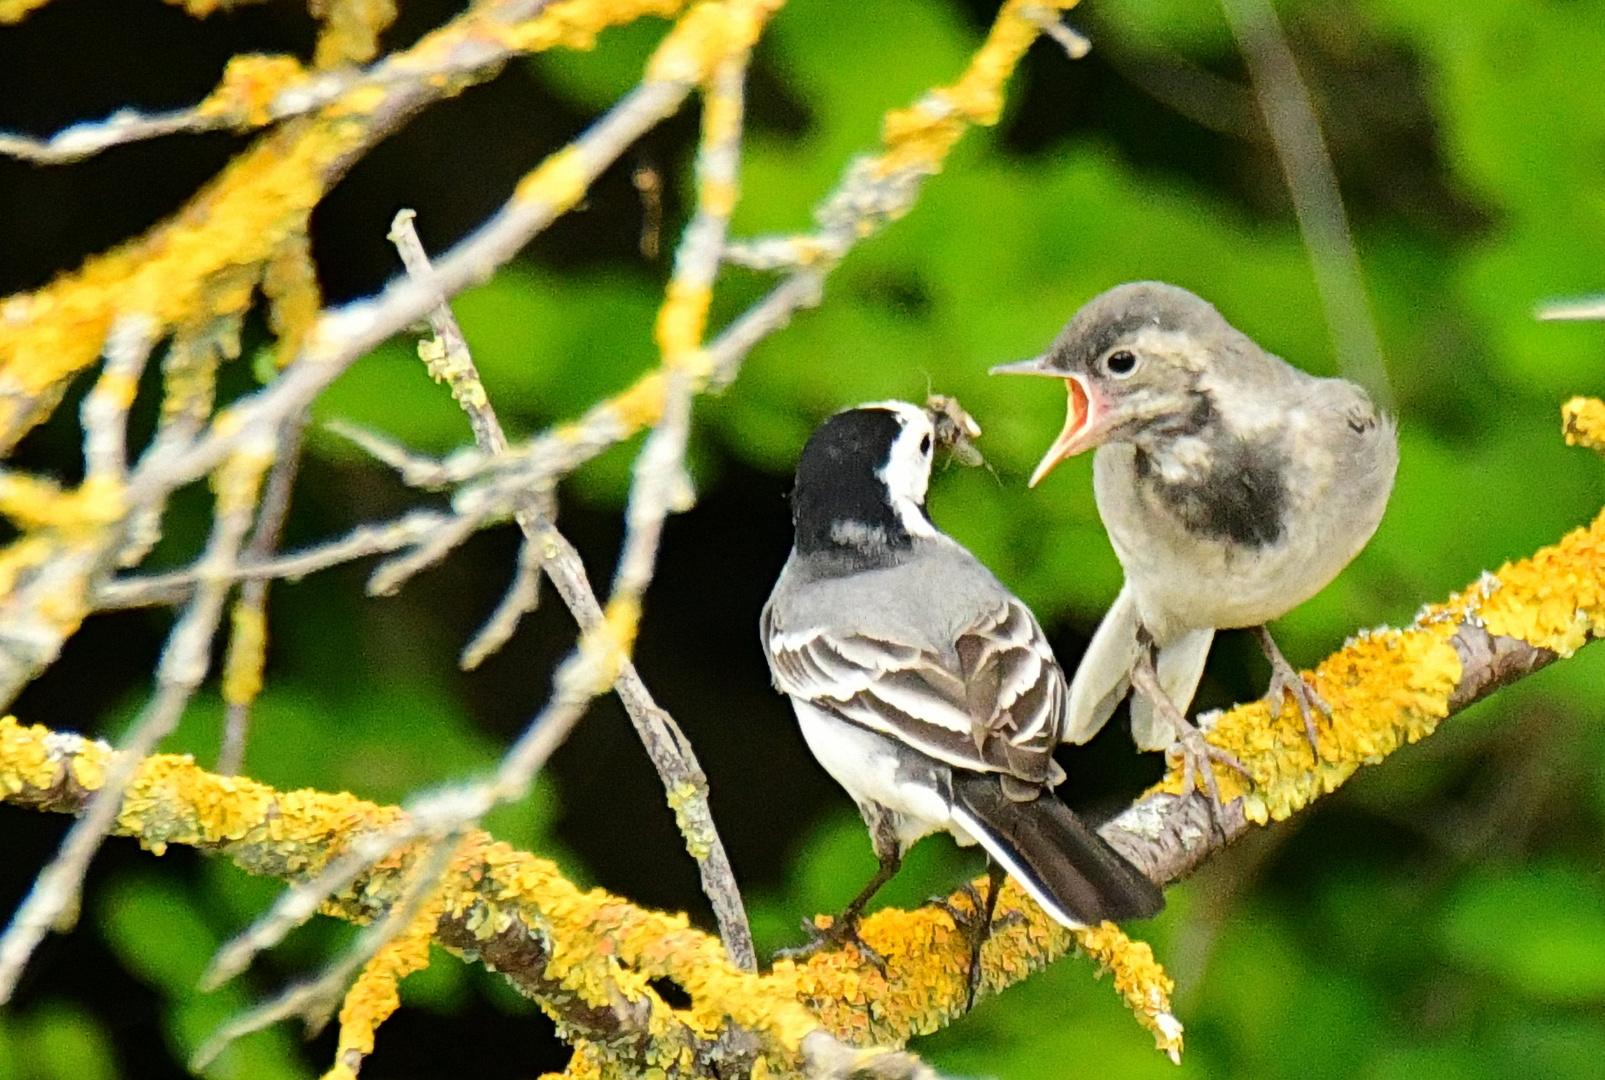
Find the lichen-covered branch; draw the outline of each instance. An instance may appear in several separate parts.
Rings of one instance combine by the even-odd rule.
[[[259,678],[265,622],[260,594],[273,569],[307,568],[379,548],[396,551],[371,582],[376,591],[391,589],[483,527],[545,500],[560,476],[643,428],[652,428],[631,498],[625,555],[613,595],[558,674],[556,692],[484,790],[454,792],[414,809],[434,837],[471,825],[490,805],[519,795],[592,698],[619,678],[630,652],[664,514],[689,500],[682,463],[692,395],[730,382],[751,346],[819,296],[822,279],[854,244],[912,206],[922,178],[936,172],[967,127],[997,121],[1003,82],[1059,4],[1009,2],[960,81],[887,118],[883,153],[855,163],[819,211],[829,252],[793,269],[771,292],[719,334],[705,341],[707,312],[737,186],[742,80],[747,55],[779,0],[703,0],[684,14],[655,51],[641,83],[577,140],[527,175],[501,210],[435,263],[427,280],[404,278],[374,297],[333,310],[321,309],[305,225],[312,208],[352,161],[420,107],[489,74],[507,56],[562,44],[586,44],[606,25],[680,7],[655,0],[502,0],[474,7],[397,58],[392,78],[359,73],[327,102],[272,127],[172,220],[36,292],[0,302],[0,449],[51,411],[69,379],[95,358],[113,323],[134,320],[149,341],[171,335],[158,433],[126,476],[94,475],[75,493],[16,476],[0,506],[25,533],[0,556],[0,703],[50,663],[94,605],[189,602],[246,581],[226,676],[239,720]],[[706,100],[696,216],[688,228],[658,323],[662,365],[573,423],[504,453],[466,455],[441,467],[443,482],[461,484],[449,516],[412,515],[394,527],[371,527],[318,553],[273,561],[263,550],[128,587],[106,581],[114,566],[139,564],[158,538],[163,509],[175,490],[220,470],[246,448],[277,438],[349,363],[453,294],[488,275],[581,196],[628,145],[700,87]],[[242,319],[257,287],[267,299],[281,372],[265,389],[214,411],[217,365],[238,355]],[[234,67],[219,92],[231,103],[278,101],[300,77],[287,64]],[[678,778],[669,797],[698,852],[712,825],[695,769]],[[627,691],[667,755],[678,753],[675,740],[644,699],[644,689]],[[395,844],[421,835],[404,828],[388,839]]]
[[[493,964],[557,1020],[565,1036],[611,1065],[630,1068],[674,1066],[698,1076],[761,1058],[770,1072],[799,1073],[815,1033],[856,1046],[889,1046],[949,1022],[965,1009],[968,944],[948,913],[936,907],[880,911],[863,921],[862,936],[887,961],[884,974],[849,948],[798,962],[780,961],[763,977],[738,970],[715,940],[689,927],[683,917],[650,912],[601,892],[579,893],[548,863],[474,833],[465,838],[442,882],[435,939],[466,956]],[[1511,681],[1572,653],[1605,630],[1605,516],[1426,611],[1410,628],[1362,633],[1316,668],[1317,684],[1335,711],[1316,763],[1295,719],[1272,720],[1261,702],[1218,716],[1209,737],[1243,758],[1256,780],[1228,809],[1227,837],[1255,823],[1286,817],[1405,744],[1429,735],[1443,719]],[[182,757],[154,756],[139,761],[113,827],[153,848],[181,842],[230,857],[248,870],[300,881],[318,873],[366,834],[394,829],[406,814],[341,795],[280,793],[241,778],[217,778]],[[1180,1032],[1169,1013],[1168,982],[1145,945],[1130,942],[1111,927],[1067,933],[1011,885],[1002,893],[999,931],[983,950],[982,993],[995,992],[1077,947],[1114,972],[1116,989],[1165,1049],[1179,1052]],[[0,788],[13,803],[66,812],[82,810],[114,759],[105,744],[0,721]],[[1175,881],[1225,841],[1208,826],[1199,793],[1180,795],[1175,775],[1103,829],[1104,836],[1161,882]],[[419,848],[407,848],[362,871],[323,906],[327,913],[363,921],[379,917],[399,899]],[[1576,441],[1605,440],[1604,411],[1586,401],[1569,404],[1566,422]],[[692,998],[689,1009],[673,1010],[646,983],[671,978]]]
[[[655,703],[631,660],[622,660],[615,688],[661,779],[690,853],[697,862],[704,889],[719,921],[722,941],[733,961],[746,970],[757,970],[756,954],[740,892],[708,804],[707,780],[692,748],[673,718]],[[545,569],[584,633],[595,632],[605,618],[578,553],[552,523],[551,512],[532,499],[515,515],[524,534],[515,582],[491,622],[468,649],[475,662],[511,634],[519,616],[533,606],[541,570]],[[507,440],[478,375],[464,336],[444,299],[430,316],[435,341],[420,343],[420,353],[428,360],[439,353],[431,372],[438,370],[467,414],[479,449],[494,456],[507,450]],[[411,211],[400,212],[391,235],[412,275],[425,278],[433,271],[411,224]],[[717,244],[711,264],[717,269]]]

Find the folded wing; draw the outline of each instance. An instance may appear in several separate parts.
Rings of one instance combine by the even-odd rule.
[[[956,636],[951,650],[940,652],[865,633],[845,633],[821,626],[786,627],[774,625],[774,613],[765,611],[764,635],[777,687],[793,697],[826,707],[846,719],[899,740],[936,759],[962,769],[1000,773],[1034,786],[1058,782],[1060,775],[1050,756],[1064,722],[1065,678],[1033,616],[1018,599],[1007,596]]]

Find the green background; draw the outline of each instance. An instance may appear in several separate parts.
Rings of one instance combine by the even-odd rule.
[[[990,470],[939,473],[928,501],[935,520],[996,570],[1073,653],[1119,588],[1119,571],[1092,506],[1088,460],[1070,461],[1033,492],[1023,480],[1063,420],[1063,395],[1044,381],[988,379],[989,365],[1036,354],[1083,301],[1120,281],[1155,277],[1195,289],[1268,349],[1315,373],[1336,372],[1307,257],[1219,7],[1205,0],[1092,0],[1070,18],[1094,39],[1094,55],[1074,65],[1047,42],[1030,53],[999,129],[970,133],[909,215],[858,247],[828,283],[823,304],[756,348],[731,389],[697,404],[692,468],[706,507],[761,488],[772,533],[791,464],[814,423],[861,400],[953,393],[982,424]],[[1598,690],[1605,657],[1588,650],[1466,712],[1295,821],[1252,836],[1170,892],[1167,912],[1137,929],[1175,975],[1188,1049],[1179,1072],[1158,1054],[1085,961],[1069,958],[915,1047],[943,1072],[1021,1080],[1038,1077],[1598,1078],[1605,1060],[1605,713]],[[1605,4],[1371,1],[1278,4],[1322,118],[1345,194],[1400,416],[1401,466],[1391,507],[1374,541],[1335,584],[1274,627],[1289,658],[1308,667],[1361,627],[1408,622],[1416,610],[1587,522],[1605,500],[1605,462],[1560,440],[1560,402],[1605,389],[1605,329],[1535,321],[1537,303],[1605,288]],[[525,695],[493,705],[453,668],[455,653],[511,572],[505,535],[459,554],[445,581],[476,596],[458,619],[429,617],[429,584],[394,602],[363,599],[360,574],[333,574],[276,592],[274,663],[248,760],[250,774],[279,786],[345,788],[384,801],[489,767],[569,638],[551,611],[521,633]],[[0,1018],[0,1077],[166,1076],[222,1018],[346,941],[346,929],[314,924],[289,942],[259,981],[203,997],[192,987],[210,952],[274,891],[222,865],[122,854],[90,890],[84,928],[156,1002],[165,1050],[147,1062],[129,1050],[141,1037],[48,981]],[[779,14],[760,49],[736,234],[803,230],[852,155],[875,147],[882,114],[955,77],[985,30],[986,4],[796,0]],[[630,250],[642,212],[627,193],[627,168],[571,228],[455,303],[491,396],[516,433],[573,417],[653,364],[651,327],[668,266]],[[785,770],[812,770],[750,651],[727,664],[691,622],[686,655],[642,652],[642,672],[698,738],[723,747],[710,763],[715,811],[738,856],[763,951],[794,941],[799,917],[842,905],[873,867],[863,829],[845,796],[812,774],[807,814],[778,821],[755,791],[792,782],[768,755],[742,750],[748,730],[788,747]],[[314,419],[351,419],[433,453],[468,440],[460,412],[399,340],[362,361],[319,402]],[[661,895],[612,874],[571,801],[605,759],[575,750],[529,805],[500,813],[497,833],[557,857],[576,875],[654,902],[694,904],[685,867],[666,871]],[[592,116],[631,84],[667,24],[652,20],[604,35],[596,52],[539,57],[518,75],[565,116]],[[330,535],[345,519],[394,513],[407,499],[349,445],[316,428],[291,539]],[[405,988],[412,1012],[497,1032],[545,1029],[496,979],[443,955]],[[565,488],[565,509],[604,583],[635,442],[588,465]],[[283,1027],[244,1042],[213,1067],[216,1076],[301,1077],[326,1067],[328,1037],[307,1050]],[[915,904],[976,866],[942,839],[924,842],[886,900]],[[1200,700],[1216,706],[1260,692],[1266,672],[1248,644],[1226,638]],[[732,564],[774,565],[773,545],[754,555],[734,510],[714,521],[698,508],[677,525]],[[655,151],[671,188],[665,245],[684,218],[690,122]],[[504,1043],[473,1067],[488,1075],[528,1076],[563,1059]],[[1077,773],[1109,772],[1128,798],[1143,779],[1127,743],[1107,742]],[[221,708],[202,701],[172,745],[211,759]],[[722,321],[761,292],[765,275],[727,270],[715,313]],[[649,786],[645,802],[614,801],[616,821],[651,820],[663,860],[678,858]],[[113,731],[143,693],[133,676],[85,725]],[[365,1077],[415,1075],[385,1028]],[[164,557],[179,559],[202,527],[198,505],[176,516]],[[648,640],[656,600],[684,571],[671,544],[648,602]],[[71,453],[70,425],[37,440],[38,460]],[[452,159],[418,154],[382,166],[450,172]],[[619,250],[588,248],[586,228],[626,237]],[[724,611],[708,596],[674,610]]]

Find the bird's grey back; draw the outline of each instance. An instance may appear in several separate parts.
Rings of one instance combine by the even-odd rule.
[[[765,608],[765,621],[776,630],[795,633],[819,628],[896,642],[941,655],[951,654],[954,641],[980,617],[1004,606],[1012,595],[980,561],[950,538],[942,535],[916,538],[906,555],[889,565],[842,575],[829,561],[792,553]]]

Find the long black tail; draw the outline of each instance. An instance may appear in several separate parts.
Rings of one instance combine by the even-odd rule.
[[[954,818],[1000,863],[1051,916],[1070,928],[1096,925],[1101,922],[1151,917],[1163,908],[1163,892],[1048,791],[1025,803],[1008,798],[997,776],[953,770]]]

